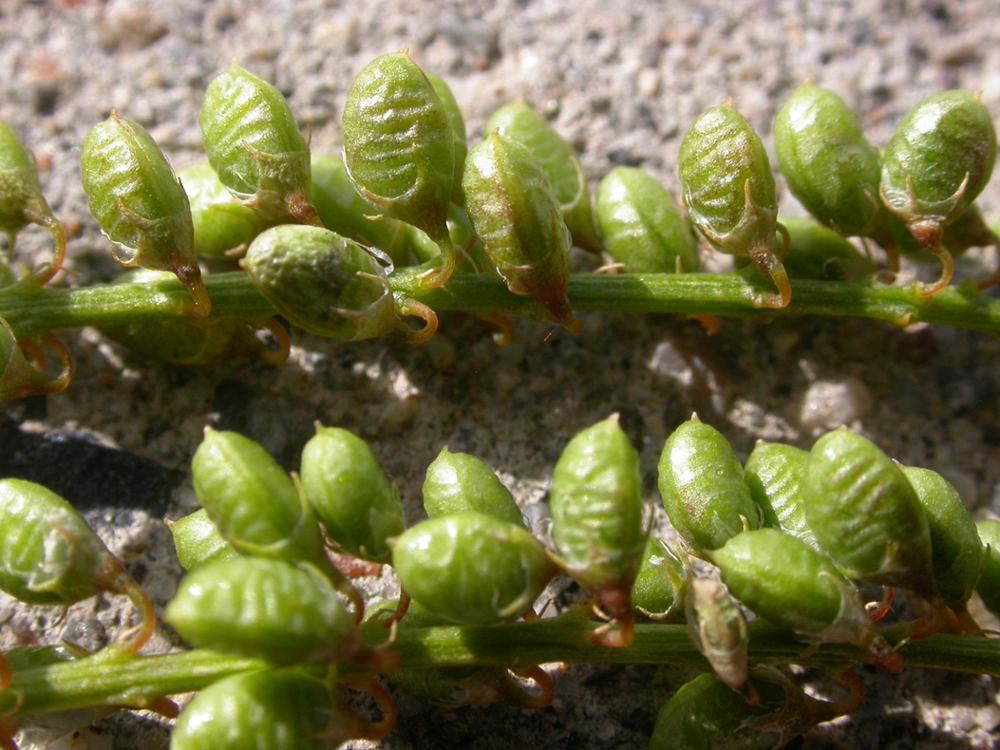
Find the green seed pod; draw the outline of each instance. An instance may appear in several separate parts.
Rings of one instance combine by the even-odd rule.
[[[358,720],[347,707],[343,706],[325,682],[298,670],[284,670],[238,674],[222,679],[201,690],[181,713],[171,734],[170,750],[309,750],[338,747],[344,741],[359,736],[356,732]]]
[[[462,623],[487,625],[515,619],[527,612],[557,570],[540,543],[525,528],[473,511],[465,511],[428,520],[418,524],[396,538],[393,544],[393,566],[405,591],[432,613]]]
[[[746,528],[755,529],[761,526],[761,513],[752,498],[744,477],[743,469],[728,442],[714,427],[702,424],[695,414],[692,419],[679,426],[666,441],[658,466],[658,484],[664,507],[673,526],[696,553],[717,549]]]
[[[915,491],[926,513],[931,539],[934,579],[938,590],[946,605],[957,610],[963,609],[975,588],[983,567],[982,543],[977,532],[975,523],[964,506],[960,497],[954,487],[936,472],[927,469],[903,466],[902,470]]]
[[[791,300],[791,289],[780,258],[775,251],[775,234],[781,226],[777,222],[777,203],[774,180],[764,146],[751,126],[735,109],[728,105],[710,109],[698,117],[682,141],[679,160],[683,198],[693,224],[717,250],[735,256],[747,256],[769,275],[778,289],[779,294],[758,294],[753,303],[759,307],[783,308]]]
[[[693,644],[709,663],[716,677],[733,690],[743,695],[751,702],[756,702],[753,687],[747,684],[749,635],[746,617],[723,583],[713,578],[696,578],[692,571],[688,577],[688,588],[686,602],[686,618],[688,633]]]
[[[446,218],[455,178],[455,135],[448,112],[428,78],[405,51],[378,57],[361,71],[352,83],[343,114],[345,160],[352,179],[363,197],[390,216],[419,228],[441,247],[442,264],[425,277],[425,285],[431,287],[443,285],[453,272],[457,257],[447,231]]]
[[[204,286],[194,249],[194,228],[187,195],[159,148],[141,125],[118,117],[115,111],[109,119],[92,127],[85,138],[81,158],[83,185],[91,212],[99,222],[103,232],[113,244],[115,258],[125,266],[173,272],[190,290],[195,302],[194,314],[199,317],[209,315],[211,304]]]
[[[341,155],[313,154],[311,158],[312,172],[311,198],[324,228],[364,245],[377,248],[389,256],[395,266],[406,266],[410,225],[387,216],[376,209],[358,193],[349,176]],[[437,246],[430,242],[438,253]]]
[[[468,213],[476,232],[483,241],[485,252],[513,293],[538,299],[555,320],[573,333],[582,330],[582,323],[572,314],[567,295],[569,264],[570,236],[546,175],[528,149],[516,141],[494,132],[470,151],[466,163],[463,185]]]
[[[808,452],[791,446],[758,440],[745,465],[745,480],[754,501],[763,511],[763,526],[779,529],[798,538],[818,550],[819,545],[807,523],[801,488]]]
[[[549,180],[575,244],[594,253],[600,253],[602,249],[601,236],[596,232],[589,187],[578,159],[572,147],[540,115],[520,100],[501,107],[491,116],[484,127],[484,138],[495,131],[526,146],[539,163]]]
[[[240,555],[233,546],[223,538],[218,529],[209,517],[206,510],[203,508],[172,523],[168,523],[173,539],[176,553],[182,567],[189,572],[202,565],[219,560],[228,560]]]
[[[880,220],[881,207],[878,194],[881,167],[877,153],[865,139],[856,115],[838,95],[831,91],[807,83],[797,89],[777,114],[774,129],[775,148],[779,166],[792,193],[821,224],[847,236],[868,236]]]
[[[64,227],[53,215],[42,193],[35,159],[32,153],[26,149],[11,126],[0,119],[0,232],[7,234],[9,254],[13,251],[17,234],[28,224],[36,224],[45,228],[52,234],[55,244],[53,261],[36,271],[36,277],[41,284],[47,283],[60,269],[65,256],[66,240]]]
[[[232,558],[200,565],[180,582],[177,592],[164,611],[164,619],[192,646],[263,658],[278,664],[336,661],[356,661],[367,651],[356,631],[353,619],[330,582],[314,567],[306,563],[296,566],[281,560],[252,557]]]
[[[511,493],[485,463],[472,455],[461,453],[451,453],[445,445],[434,461],[428,466],[422,487],[423,505],[430,518],[468,510],[477,511],[516,525],[524,525],[522,514]]]
[[[464,206],[464,197],[461,186],[465,160],[468,152],[466,127],[463,116],[452,91],[445,81],[435,74],[424,71],[425,76],[431,84],[447,113],[454,137],[454,160],[455,164],[454,181],[452,188],[451,201],[460,206]]]
[[[842,281],[856,281],[870,279],[876,270],[872,260],[842,236],[812,220],[789,216],[783,222],[789,238],[789,248],[782,262],[789,278],[796,279]],[[748,259],[737,258],[735,264],[737,268],[751,268],[756,270],[756,266]],[[784,237],[779,234],[777,239],[780,249],[784,251]]]
[[[915,491],[900,468],[871,441],[843,427],[820,438],[814,445],[807,461],[802,487],[807,522],[821,546],[852,579],[909,589],[930,601],[937,597],[932,568],[931,539],[926,513]]]
[[[1000,521],[990,520],[986,520],[976,523],[976,528],[983,546],[983,564],[982,573],[976,586],[976,590],[987,608],[995,614],[1000,614]]]
[[[953,270],[951,254],[941,245],[945,227],[957,219],[972,203],[989,181],[996,160],[997,136],[991,118],[979,95],[958,91],[947,91],[929,97],[921,102],[902,119],[884,150],[880,190],[883,204],[904,223],[924,250],[939,258],[942,264],[942,274],[938,281],[929,285],[918,285],[918,292],[923,296],[933,295],[949,283]]]
[[[311,333],[348,341],[392,337],[414,344],[427,341],[437,329],[437,317],[431,309],[412,300],[403,300],[397,313],[396,303],[383,266],[364,246],[323,228],[290,225],[284,225],[267,230],[254,240],[241,264],[260,293],[284,316],[295,325]],[[424,319],[425,327],[413,330],[400,319],[399,314],[416,316]]]
[[[234,432],[219,432],[207,426],[202,442],[192,458],[192,478],[196,496],[223,537],[240,552],[293,562],[306,561],[315,563],[325,558],[320,530],[312,509],[304,497],[300,495],[291,479],[265,449],[254,441]]]
[[[552,537],[566,571],[593,595],[610,616],[617,619],[624,642],[631,638],[632,620],[630,593],[641,564],[647,537],[644,527],[638,455],[630,440],[621,428],[617,413],[579,433],[567,444],[555,466],[551,486]]]
[[[229,257],[241,255],[251,240],[270,225],[258,212],[236,200],[207,161],[178,170],[177,175],[190,201],[194,236],[194,249],[197,255],[209,257]]]
[[[667,547],[664,542],[651,536],[647,541],[642,560],[631,594],[631,601],[634,609],[649,619],[660,622],[668,622],[683,619],[687,587],[685,563]]]
[[[618,166],[602,180],[596,193],[596,210],[598,226],[607,251],[616,262],[624,264],[625,273],[655,273],[696,272],[699,268],[697,243],[687,222],[675,205],[672,196],[658,181],[641,170]]]
[[[382,470],[365,441],[346,430],[338,428],[328,428],[316,423],[316,434],[304,447],[301,460],[301,482],[306,495],[326,529],[328,537],[350,554],[377,563],[388,563],[392,554],[385,540],[403,533],[405,528],[402,505],[395,487]]]
[[[878,632],[866,612],[857,589],[845,579],[830,560],[801,540],[775,529],[765,528],[739,534],[710,555],[711,561],[720,568],[722,580],[733,594],[755,613],[775,624],[822,643],[851,643],[866,650],[877,665],[895,673],[902,669],[902,661]]]
[[[29,360],[22,346],[27,342],[28,354],[36,354],[34,342],[19,341],[7,322],[0,317],[0,403],[34,395],[51,395],[62,391],[68,386],[72,375],[72,363],[68,350],[51,334],[44,335],[43,339],[58,351],[64,369],[56,379],[48,379],[43,373],[46,363],[44,357],[33,357],[37,363],[37,367]]]
[[[245,205],[255,210],[268,222],[284,221],[290,217],[302,223],[318,225],[316,212],[309,200],[310,180],[309,148],[283,95],[272,85],[234,63],[228,69],[214,78],[205,91],[199,122],[208,159],[224,185]]]

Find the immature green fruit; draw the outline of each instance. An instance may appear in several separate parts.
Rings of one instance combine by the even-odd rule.
[[[182,567],[189,572],[206,563],[234,558],[239,555],[235,548],[223,538],[218,529],[209,517],[206,509],[202,508],[169,524],[177,556]]]
[[[664,507],[673,526],[696,553],[718,549],[730,538],[748,529],[760,528],[761,512],[753,500],[744,478],[743,468],[724,436],[711,426],[704,424],[694,415],[692,419],[679,426],[666,441],[658,465],[658,484]]]
[[[487,625],[516,619],[527,612],[557,570],[540,543],[524,528],[475,511],[465,511],[424,521],[406,531],[393,542],[393,566],[405,591],[432,613],[460,623]]]
[[[801,540],[775,529],[765,528],[738,534],[709,556],[711,561],[719,567],[722,579],[732,594],[755,613],[775,624],[823,643],[852,643],[866,650],[876,664],[896,674],[902,669],[902,660],[878,633],[866,612],[857,589],[843,577],[833,562]]]
[[[311,333],[348,341],[392,337],[411,343],[423,343],[437,330],[437,317],[431,309],[413,300],[402,300],[397,314],[396,303],[383,266],[369,250],[358,243],[322,228],[294,225],[283,225],[267,230],[254,240],[241,264],[256,288],[284,316],[295,325]],[[399,314],[416,316],[424,319],[425,327],[413,330],[400,319]]]
[[[451,201],[459,206],[464,206],[464,196],[461,187],[465,161],[468,152],[466,127],[462,113],[451,89],[443,79],[432,73],[424,71],[425,76],[431,84],[447,113],[454,137],[454,157],[455,169],[451,197]]]
[[[1000,521],[990,520],[985,520],[977,523],[976,528],[983,546],[982,554],[984,559],[982,573],[975,589],[980,595],[986,607],[995,614],[1000,614]]]
[[[647,541],[640,568],[631,592],[631,602],[634,609],[646,617],[656,621],[672,621],[683,618],[687,586],[685,565],[666,545],[663,541],[651,536]]]
[[[877,153],[866,140],[856,116],[840,96],[831,91],[807,83],[797,89],[777,114],[774,127],[775,148],[779,166],[792,193],[821,224],[847,236],[869,236],[880,220],[881,206],[878,195],[881,168]]]
[[[478,458],[464,453],[451,453],[445,445],[435,459],[427,468],[422,490],[424,508],[430,518],[468,510],[478,511],[515,525],[524,525],[522,514],[512,495],[488,466]]]
[[[734,109],[729,105],[710,109],[698,117],[682,141],[679,159],[679,167],[684,201],[693,224],[717,250],[734,256],[747,256],[769,275],[778,289],[778,294],[759,294],[753,299],[757,307],[784,308],[791,300],[791,290],[786,274],[775,248],[775,233],[782,228],[777,222],[777,203],[774,180],[763,144],[749,123]]]
[[[484,127],[483,133],[485,138],[495,131],[526,146],[538,162],[549,179],[554,194],[560,206],[567,226],[576,245],[595,253],[600,253],[602,249],[601,236],[596,232],[589,187],[578,159],[571,145],[557,133],[541,115],[519,100],[502,107],[491,116]]]
[[[395,266],[407,265],[410,225],[387,216],[362,197],[355,187],[346,169],[341,155],[315,154],[311,156],[312,173],[311,198],[324,227],[342,236],[367,246],[379,249],[391,258]],[[438,253],[437,246],[430,242]]]
[[[275,87],[234,63],[228,69],[214,78],[206,89],[199,120],[206,153],[221,182],[244,204],[255,210],[268,222],[278,222],[292,218],[303,223],[318,225],[316,213],[309,200],[310,182],[310,161],[308,144],[300,132],[285,98]]]
[[[171,733],[170,750],[313,750],[319,747],[335,747],[347,740],[357,737],[358,719],[336,696],[325,682],[298,670],[283,670],[238,674],[222,679],[201,690],[182,711]]]
[[[209,257],[224,257],[242,254],[251,240],[270,225],[259,213],[235,199],[207,161],[179,170],[177,175],[190,201],[194,236],[194,249],[197,255]]]
[[[932,568],[931,537],[926,513],[916,493],[900,467],[871,441],[843,427],[821,437],[814,445],[807,460],[802,489],[808,525],[822,547],[852,579],[890,586],[901,586],[928,600],[938,598]]]
[[[798,538],[818,550],[819,545],[807,522],[802,492],[802,483],[809,452],[791,446],[758,440],[745,465],[745,480],[754,501],[763,511],[763,526],[779,529]]]
[[[624,264],[625,273],[668,273],[697,271],[699,267],[698,249],[695,239],[687,222],[675,205],[671,194],[655,179],[641,170],[627,167],[617,167],[602,180],[596,194],[597,223],[607,251],[615,262]]]
[[[626,645],[632,634],[631,590],[641,565],[647,537],[644,527],[638,454],[619,424],[618,413],[581,431],[567,444],[555,466],[551,486],[552,537],[565,570],[595,597],[604,610],[619,623],[621,642],[608,645]]]
[[[983,550],[975,523],[969,514],[955,488],[936,472],[927,469],[903,466],[902,470],[915,491],[926,513],[930,533],[934,579],[938,590],[946,605],[961,611],[975,589],[983,568]]]
[[[10,326],[4,319],[0,317],[0,403],[34,395],[51,395],[62,391],[68,386],[72,375],[72,361],[66,348],[52,334],[47,334],[42,337],[45,342],[51,345],[58,351],[63,367],[61,374],[54,379],[47,378],[43,373],[45,362],[36,357],[37,366],[30,361]],[[32,349],[29,353],[34,354],[35,347],[30,342],[26,345]]]
[[[240,552],[293,562],[301,561],[316,562],[325,558],[320,530],[312,509],[304,497],[300,496],[291,479],[265,449],[254,441],[235,432],[221,432],[208,427],[192,459],[192,478],[196,496],[223,537]]]
[[[41,284],[47,283],[60,269],[65,256],[66,244],[65,230],[62,225],[53,215],[42,193],[35,160],[33,154],[25,148],[12,127],[0,119],[0,232],[6,233],[8,240],[8,253],[12,253],[17,233],[29,224],[36,224],[45,228],[51,233],[55,242],[55,252],[52,262],[36,271],[36,277]]]
[[[285,561],[255,557],[238,557],[200,565],[180,582],[177,592],[164,611],[164,619],[192,646],[263,658],[277,664],[358,660],[367,654],[349,613],[329,581],[316,568],[304,563],[297,567]]]
[[[423,278],[426,287],[435,287],[445,283],[453,271],[457,256],[449,237],[446,224],[448,207],[455,180],[455,135],[448,112],[428,78],[405,51],[378,57],[360,72],[351,85],[343,115],[345,161],[351,177],[362,196],[388,215],[406,222],[423,231],[441,247],[442,263]]]
[[[544,305],[554,320],[573,332],[581,331],[582,323],[572,314],[567,295],[569,264],[570,236],[547,176],[529,150],[518,142],[495,131],[471,150],[467,158],[463,184],[469,218],[483,243],[486,254],[513,293],[537,299]]]
[[[374,562],[388,563],[392,554],[385,540],[403,533],[405,527],[402,506],[395,487],[382,470],[365,441],[346,430],[324,427],[317,422],[315,436],[308,441],[303,450],[300,470],[302,487],[311,505],[326,529],[328,538],[352,555]]]
[[[917,286],[921,296],[933,295],[949,284],[953,270],[951,254],[941,245],[945,226],[956,220],[972,203],[989,181],[996,160],[997,136],[990,116],[979,95],[961,91],[947,91],[929,97],[921,102],[902,119],[882,154],[881,198],[886,207],[904,223],[923,249],[941,259],[942,271],[940,279],[932,284]]]
[[[91,212],[99,222],[103,232],[113,244],[114,257],[125,266],[173,272],[190,290],[195,302],[194,315],[201,317],[209,315],[211,304],[204,286],[194,249],[194,228],[187,195],[159,148],[141,125],[118,117],[115,111],[109,119],[92,127],[84,140],[81,161],[83,185]]]

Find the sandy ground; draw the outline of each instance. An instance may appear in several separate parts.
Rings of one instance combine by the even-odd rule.
[[[187,465],[207,423],[257,438],[291,470],[316,419],[361,433],[400,487],[411,523],[419,518],[422,471],[442,446],[476,454],[496,469],[532,521],[543,523],[551,467],[573,433],[617,411],[640,451],[647,502],[658,506],[654,469],[665,436],[693,411],[725,433],[743,459],[759,437],[807,446],[823,431],[845,422],[876,440],[900,461],[941,470],[980,515],[999,509],[998,343],[987,337],[954,330],[832,319],[780,319],[769,325],[724,320],[721,334],[709,339],[696,324],[662,317],[593,313],[579,336],[519,320],[516,343],[499,349],[473,320],[450,314],[432,343],[418,349],[385,342],[341,344],[294,332],[292,361],[279,368],[240,363],[211,368],[173,368],[146,362],[89,330],[65,333],[77,363],[77,377],[65,394],[4,405],[0,414],[0,472],[44,482],[78,503],[161,606],[171,595],[179,573],[161,518],[176,518],[194,507]],[[63,285],[76,286],[112,278],[118,271],[87,207],[80,185],[79,148],[87,129],[115,109],[146,126],[177,168],[203,159],[196,117],[206,83],[234,58],[283,90],[318,152],[340,149],[340,118],[350,80],[374,56],[407,47],[418,62],[449,80],[464,111],[473,143],[492,110],[519,96],[543,113],[578,150],[592,186],[617,164],[641,165],[676,192],[679,139],[698,113],[731,97],[770,147],[773,115],[795,87],[807,78],[837,91],[857,110],[873,143],[882,145],[902,115],[921,98],[948,88],[980,90],[994,117],[1000,117],[1000,3],[931,1],[668,3],[610,0],[254,2],[0,2],[0,118],[13,125],[40,158],[44,191],[58,216],[75,227]],[[503,706],[444,711],[399,694],[400,726],[379,747],[396,750],[443,748],[645,748],[659,707],[686,675],[667,669],[582,666],[557,674],[557,701],[537,713]],[[993,748],[1000,715],[994,679],[910,670],[897,678],[865,671],[870,698],[854,717],[811,731],[802,746],[832,748]],[[17,631],[99,645],[129,616],[108,600],[73,609],[62,622],[52,612],[20,609],[5,601],[7,643]],[[83,740],[92,746],[150,750],[167,746],[167,729],[148,716],[98,723]],[[48,251],[45,233],[29,229],[18,242],[18,258]],[[1000,217],[1000,191],[993,185],[980,200],[988,218]],[[802,213],[785,191],[781,212]],[[175,643],[165,627],[156,638],[160,649]],[[959,273],[983,273],[972,257]]]

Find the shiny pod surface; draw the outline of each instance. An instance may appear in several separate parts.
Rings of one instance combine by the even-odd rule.
[[[667,621],[683,619],[686,587],[686,579],[685,565],[666,545],[663,541],[651,536],[647,541],[642,560],[631,594],[631,601],[634,608],[644,616],[659,621]]]
[[[294,325],[314,334],[352,341],[391,336],[399,323],[392,293],[386,280],[383,266],[360,244],[322,228],[291,225],[284,225],[267,230],[254,240],[241,264],[260,293]]]
[[[567,295],[569,264],[570,236],[547,176],[529,150],[517,141],[494,132],[471,150],[467,158],[463,184],[469,218],[484,245],[485,252],[513,293],[538,299],[557,322],[577,333],[583,326],[571,311]]]
[[[236,549],[223,538],[218,529],[209,517],[205,509],[201,508],[197,511],[181,518],[169,525],[178,560],[183,568],[189,572],[203,564],[219,560],[227,560],[238,556]]]
[[[599,600],[613,617],[629,610],[629,594],[641,564],[647,536],[644,527],[638,454],[619,424],[618,413],[579,432],[565,447],[554,468],[549,499],[552,516],[552,537],[562,562],[570,574]]]
[[[928,469],[903,466],[902,470],[915,491],[926,513],[931,538],[934,578],[938,590],[946,604],[954,608],[963,607],[976,587],[984,564],[982,544],[973,521],[954,486],[937,473]]]
[[[272,85],[234,63],[210,82],[205,93],[199,120],[205,147],[210,163],[222,182],[233,194],[270,221],[283,220],[290,216],[308,223],[315,223],[315,213],[309,204],[310,174],[309,148],[283,95]]]
[[[807,522],[801,488],[808,452],[792,446],[758,440],[745,465],[745,480],[754,501],[763,512],[765,526],[778,529],[797,537],[818,549],[819,545]]]
[[[409,529],[393,542],[393,565],[405,591],[430,612],[457,622],[472,624],[492,624],[515,619],[527,612],[556,571],[543,546],[524,528],[474,511],[465,511],[424,521]]]
[[[422,488],[423,505],[430,518],[468,510],[477,511],[516,525],[524,525],[522,514],[512,495],[488,465],[470,454],[449,451],[445,445],[435,459],[427,468]]]
[[[600,252],[601,240],[594,228],[594,218],[589,187],[573,148],[551,126],[542,116],[522,101],[516,101],[503,106],[492,115],[484,127],[483,133],[485,138],[495,131],[526,146],[538,162],[549,179],[554,194],[561,207],[565,221],[575,243],[581,247],[594,252]]]
[[[447,239],[446,216],[455,177],[455,137],[448,112],[427,77],[405,51],[376,58],[357,75],[350,88],[343,114],[344,149],[347,167],[360,193],[381,210],[424,231],[436,242]]]
[[[601,181],[596,194],[596,212],[598,225],[606,250],[616,262],[624,264],[624,273],[652,273],[695,272],[699,267],[697,243],[687,222],[675,205],[672,196],[657,180],[641,170],[627,167],[616,167]]]
[[[400,535],[404,530],[403,510],[395,487],[381,468],[366,442],[347,430],[316,424],[316,433],[303,448],[300,471],[302,487],[310,503],[325,527],[329,538],[347,552],[363,559],[380,563],[390,562],[391,552],[385,540]]]
[[[774,127],[775,149],[779,166],[792,193],[823,226],[830,227],[847,236],[867,235],[876,224],[881,207],[878,192],[881,168],[877,153],[865,139],[856,116],[839,95],[831,91],[807,83],[797,89],[777,114]]]
[[[337,708],[335,697],[326,683],[297,670],[244,673],[224,678],[199,691],[181,713],[171,734],[170,750],[315,750],[321,747],[334,747],[351,736],[338,725],[339,714],[344,710]]]
[[[804,476],[803,493],[808,524],[822,547],[850,577],[859,580],[911,589],[927,599],[936,595],[931,567],[931,538],[926,514],[913,488],[900,468],[871,441],[842,427],[821,437],[811,449]]]
[[[192,460],[192,478],[196,496],[225,539],[243,553],[293,561],[314,561],[323,556],[320,529],[310,506],[299,495],[290,477],[264,448],[254,441],[235,432],[215,430],[209,427]]]
[[[179,170],[177,174],[184,188],[190,202],[193,224],[195,253],[209,257],[226,257],[227,253],[246,245],[270,224],[259,213],[237,201],[221,181],[207,161]]]
[[[200,565],[182,580],[175,595],[164,611],[164,619],[192,646],[263,658],[279,664],[347,659],[355,653],[357,645],[354,621],[328,580],[310,566],[297,567],[285,561],[253,557],[238,557]]]
[[[695,552],[718,549],[730,538],[742,532],[745,524],[750,529],[760,528],[762,514],[753,500],[744,478],[743,468],[724,436],[714,428],[693,418],[679,426],[666,441],[658,465],[658,484],[664,507],[673,526]]]
[[[455,165],[454,180],[451,197],[452,202],[460,206],[464,205],[464,196],[461,189],[461,183],[465,160],[468,152],[466,127],[462,113],[451,89],[443,79],[432,73],[424,71],[425,76],[431,84],[447,113],[454,137],[454,159]]]

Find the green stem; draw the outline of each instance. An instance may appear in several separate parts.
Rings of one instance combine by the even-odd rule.
[[[692,646],[685,625],[637,625],[633,642],[623,649],[592,645],[590,636],[601,625],[587,620],[584,612],[573,611],[558,618],[494,627],[444,626],[401,630],[392,648],[400,655],[402,667],[420,668],[477,665],[523,666],[554,662],[622,664],[662,664],[707,669],[707,663]],[[104,658],[100,656],[15,672],[9,689],[0,696],[0,711],[12,711],[20,695],[19,715],[100,705],[141,707],[158,697],[198,690],[228,675],[269,668],[266,661],[202,650],[158,656]],[[1000,676],[1000,642],[986,638],[938,635],[902,646],[901,652],[908,667],[931,667]],[[849,645],[826,645],[816,650],[782,630],[757,622],[750,629],[750,660],[755,663],[793,663],[836,671],[868,661],[864,652]]]
[[[793,281],[792,303],[782,310],[763,310],[752,305],[761,289],[738,274],[643,274],[614,276],[579,274],[569,277],[569,300],[574,311],[608,311],[733,316],[770,320],[779,315],[851,316],[886,320],[900,325],[927,322],[1000,335],[1000,301],[965,287],[948,287],[932,298],[921,298],[913,285],[897,287],[868,282]],[[0,314],[20,336],[33,336],[47,330],[111,324],[184,315],[192,300],[186,288],[175,280],[166,280],[147,285],[100,285],[74,290],[42,288],[27,283],[0,290]],[[389,277],[395,293],[425,304],[437,311],[459,310],[482,315],[493,313],[519,314],[545,321],[547,313],[537,301],[511,294],[502,283],[486,275],[456,275],[444,286],[426,291],[417,280],[420,270],[404,269]],[[212,315],[256,318],[274,315],[274,308],[257,292],[243,272],[206,276],[205,283],[212,301]]]

